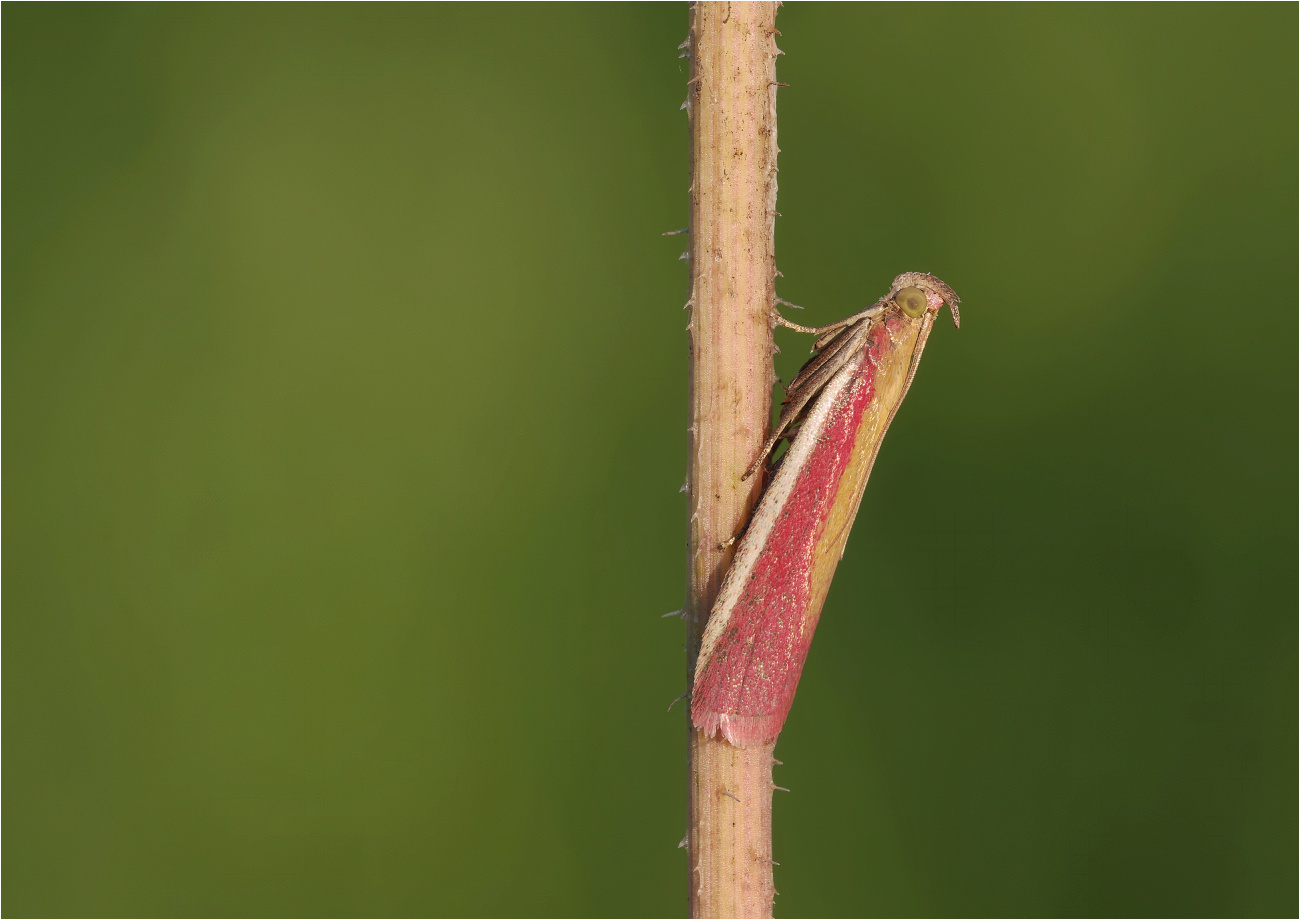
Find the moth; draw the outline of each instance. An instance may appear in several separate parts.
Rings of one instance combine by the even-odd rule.
[[[946,283],[924,272],[897,275],[888,294],[869,307],[829,326],[808,328],[777,318],[781,325],[815,335],[814,354],[789,385],[776,427],[743,478],[753,475],[781,440],[790,439],[744,532],[703,633],[693,681],[691,713],[693,724],[709,736],[720,732],[734,746],[774,743],[790,710],[819,617],[883,438],[913,380],[934,320],[945,302],[959,328],[958,296]]]

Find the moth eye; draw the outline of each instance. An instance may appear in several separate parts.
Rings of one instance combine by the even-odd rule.
[[[895,301],[907,316],[916,318],[922,315],[928,307],[928,301],[926,295],[919,289],[915,287],[907,287],[900,290],[895,296]]]

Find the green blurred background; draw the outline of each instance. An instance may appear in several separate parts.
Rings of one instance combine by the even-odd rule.
[[[8,915],[680,915],[686,910],[684,709],[664,710],[685,684],[681,621],[659,618],[683,601],[687,384],[685,240],[687,181],[685,5],[587,6],[6,6],[3,13],[4,909]],[[900,270],[932,270],[963,295],[964,329],[938,324],[923,369],[881,455],[781,744],[775,844],[779,915],[1294,915],[1297,908],[1297,307],[1296,6],[790,6],[781,11],[779,293],[824,323],[871,302]],[[806,355],[807,339],[781,331],[778,372],[787,377]]]

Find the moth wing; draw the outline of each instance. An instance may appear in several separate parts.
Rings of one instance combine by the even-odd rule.
[[[703,637],[692,696],[692,721],[709,735],[720,731],[733,744],[744,746],[774,741],[788,715],[826,595],[845,545],[881,441],[909,383],[930,314],[914,320],[892,311],[885,321],[865,332],[856,354],[841,365],[806,412],[798,434],[761,499],[722,586]]]

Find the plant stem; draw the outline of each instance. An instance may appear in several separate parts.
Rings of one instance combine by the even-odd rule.
[[[740,478],[763,444],[770,417],[775,263],[776,144],[775,17],[778,3],[697,2],[691,7],[690,36],[691,78],[688,97],[691,131],[691,395],[689,569],[687,615],[688,667],[693,674],[701,634],[734,550],[718,548],[742,529],[759,494],[760,477]],[[774,894],[771,853],[772,746],[737,749],[718,737],[706,737],[691,728],[689,750],[689,898],[692,917],[770,917]]]

